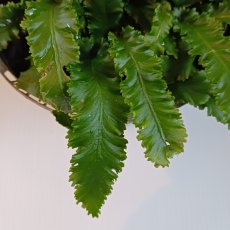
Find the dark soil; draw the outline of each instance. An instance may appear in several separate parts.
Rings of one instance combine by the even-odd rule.
[[[22,38],[13,41],[8,44],[8,48],[4,50],[0,53],[0,56],[4,63],[8,66],[10,71],[17,77],[19,76],[20,72],[27,70],[29,68],[30,64],[29,60],[26,60],[26,59],[29,55],[29,48],[26,42],[25,37],[20,37]]]
[[[0,4],[6,4],[8,2],[12,2],[17,3],[21,1],[19,0],[0,0]]]

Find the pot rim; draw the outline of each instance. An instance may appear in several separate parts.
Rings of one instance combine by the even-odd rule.
[[[53,107],[46,103],[40,99],[30,94],[24,90],[17,87],[16,82],[16,76],[12,73],[4,62],[0,56],[0,73],[3,77],[17,92],[23,96],[28,100],[30,100],[30,101],[44,109],[49,110],[47,111],[51,112],[54,110]]]

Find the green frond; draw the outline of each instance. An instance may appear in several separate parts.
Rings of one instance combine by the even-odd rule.
[[[138,139],[142,141],[142,145],[146,148],[145,154],[148,160],[154,162],[156,166],[167,166],[169,162],[168,158],[172,157],[175,153],[179,153],[183,151],[183,143],[185,142],[186,132],[181,119],[179,112],[176,108],[172,96],[167,90],[167,86],[165,82],[162,78],[162,68],[161,60],[153,54],[152,50],[148,43],[146,44],[143,36],[130,27],[123,30],[123,36],[118,39],[112,34],[109,36],[111,44],[110,52],[114,59],[116,67],[121,76],[125,75],[125,79],[121,83],[121,90],[127,104],[130,106],[133,117],[133,122],[138,129]]]
[[[71,102],[73,113],[73,118],[72,129],[68,132],[69,145],[73,148],[77,148],[77,153],[71,158],[70,179],[75,189],[75,195],[77,202],[82,204],[92,216],[98,216],[102,205],[107,197],[111,192],[112,186],[117,178],[117,174],[121,171],[126,156],[125,151],[126,145],[126,141],[124,137],[124,133],[128,110],[120,94],[118,78],[115,75],[115,71],[110,59],[105,55],[99,52],[98,57],[77,65],[70,65],[69,70],[71,73],[71,81],[69,84],[69,92],[71,96]]]
[[[193,67],[194,58],[187,54],[187,53],[184,49],[180,49],[177,54],[177,58],[175,59],[174,57],[170,56],[166,56],[166,55],[162,57],[163,63],[163,74],[165,79],[168,84],[172,84],[178,81],[184,81],[190,78],[194,65]]]
[[[169,33],[169,31],[172,26],[172,22],[171,5],[167,2],[162,2],[164,3],[160,3],[156,4],[156,6],[152,22],[152,26],[150,32],[145,36],[146,42],[150,43],[153,50],[156,54],[163,54],[164,52],[164,46],[163,44],[165,39]]]
[[[212,116],[216,118],[216,120],[224,124],[228,123],[227,122],[225,118],[224,114],[219,108],[216,102],[214,97],[210,97],[209,101],[205,104],[205,107],[207,107],[207,111],[209,116]]]
[[[183,151],[187,135],[178,107],[185,104],[190,104],[200,109],[207,109],[208,115],[213,117],[230,128],[230,0],[114,0],[110,1],[102,0],[21,0],[17,4],[4,0],[4,5],[0,3],[0,56],[19,77],[15,82],[19,90],[34,96],[52,107],[57,122],[67,128],[68,146],[75,150],[71,160],[69,180],[73,187],[76,200],[92,217],[98,217],[104,203],[111,192],[126,159],[126,147],[127,141],[124,136],[127,121],[129,117],[138,130],[137,139],[141,142],[146,158],[156,166],[168,167],[171,158]],[[23,60],[19,63],[10,60],[20,59],[21,55]],[[24,72],[18,73],[22,66]],[[32,66],[27,65],[30,59]]]
[[[79,31],[87,32],[85,31],[86,29],[86,24],[85,13],[83,5],[82,0],[73,0],[73,6],[76,12],[77,25],[79,29]]]
[[[62,4],[58,4],[47,2],[27,2],[26,17],[22,24],[24,28],[28,31],[28,35],[27,39],[30,46],[30,51],[33,58],[34,64],[41,75],[40,83],[41,93],[44,101],[50,104],[57,109],[66,112],[69,110],[69,100],[66,91],[66,85],[70,78],[66,74],[63,68],[71,61],[78,61],[78,46],[74,38],[73,31],[77,33],[76,20],[76,16],[74,10],[64,0]]]
[[[12,2],[10,2],[6,5],[0,4],[0,51],[3,49],[7,48],[8,42],[14,39],[19,38],[20,24],[21,21],[23,16],[23,9],[21,5],[20,4],[16,4]]]
[[[88,17],[88,26],[89,30],[93,37],[99,39],[105,35],[108,31],[118,24],[123,12],[123,1],[121,0],[115,0],[111,1],[105,0],[84,0],[84,4],[86,8],[86,14]]]
[[[217,105],[224,114],[227,121],[230,125],[230,107],[229,103],[230,99],[230,60],[229,56],[230,52],[230,40],[228,37],[224,37],[221,24],[212,18],[205,14],[201,15],[193,11],[183,22],[178,23],[181,30],[182,38],[187,43],[190,48],[190,54],[194,56],[200,55],[199,62],[205,69],[206,75],[211,84],[213,93],[216,98]]]
[[[172,92],[176,99],[177,100],[182,104],[184,104],[188,103],[192,105],[197,107],[205,104],[209,101],[210,97],[210,89],[211,87],[209,82],[206,78],[205,73],[204,71],[199,71],[193,70],[191,74],[192,76],[188,79],[184,81],[177,81],[173,84],[169,86],[169,88]]]

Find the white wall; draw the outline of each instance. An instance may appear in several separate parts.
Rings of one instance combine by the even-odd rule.
[[[67,148],[65,138],[66,130],[55,122],[51,114],[26,100],[11,88],[0,76],[0,230],[98,230],[170,230],[230,230],[230,165],[230,136],[226,126],[220,125],[212,118],[206,118],[206,113],[187,106],[181,109],[189,135],[184,154],[174,158],[169,168],[163,169],[155,169],[152,164],[145,160],[140,145],[135,139],[136,131],[132,125],[128,125],[126,135],[129,140],[128,149],[128,158],[125,163],[125,167],[116,184],[113,191],[103,208],[99,219],[93,219],[86,215],[85,210],[74,204],[73,191],[68,181],[69,160],[73,151]]]

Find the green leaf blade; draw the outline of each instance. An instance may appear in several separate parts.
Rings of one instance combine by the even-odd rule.
[[[55,117],[57,122],[61,125],[66,128],[71,129],[72,121],[71,116],[70,118],[69,114],[63,113],[65,112],[53,110],[52,113]]]
[[[79,51],[78,45],[74,39],[73,31],[78,31],[75,22],[76,18],[75,13],[71,6],[65,3],[59,4],[54,4],[47,2],[27,2],[26,18],[22,25],[28,31],[28,35],[27,39],[30,46],[30,51],[32,55],[34,63],[41,75],[40,84],[41,92],[44,100],[49,103],[57,109],[66,112],[69,110],[69,100],[66,91],[66,85],[69,80],[69,78],[63,69],[69,62],[78,61]]]
[[[149,161],[154,162],[156,166],[168,166],[169,162],[168,158],[172,157],[175,153],[179,153],[183,151],[183,143],[185,142],[186,132],[184,128],[178,111],[175,107],[173,99],[170,94],[166,89],[166,83],[162,80],[161,59],[154,57],[150,47],[144,43],[144,38],[130,27],[127,27],[124,32],[124,37],[118,40],[114,35],[110,34],[110,39],[112,46],[110,51],[115,61],[116,67],[120,74],[126,76],[126,78],[121,84],[121,90],[126,102],[130,106],[133,116],[133,122],[139,130],[138,133],[138,139],[142,140],[142,144],[146,149],[145,154]]]
[[[170,85],[170,89],[176,98],[181,104],[188,103],[194,106],[198,107],[202,105],[204,105],[209,101],[211,92],[211,88],[210,83],[206,78],[204,71],[201,71],[193,70],[192,75],[189,79],[187,79],[184,81],[177,81],[173,84]]]
[[[214,96],[213,98],[212,96],[206,104],[208,115],[211,116],[215,117],[217,121],[221,122],[222,124],[226,124],[227,122],[225,118],[224,114],[219,108],[216,102]]]
[[[230,49],[226,47],[230,47],[230,41],[228,37],[224,37],[221,24],[208,16],[209,15],[199,15],[195,11],[189,15],[186,21],[179,23],[179,26],[181,30],[182,38],[188,44],[190,48],[190,52],[193,56],[200,55],[199,61],[201,65],[205,68],[206,75],[211,84],[213,93],[216,99],[217,104],[220,110],[225,114],[228,124],[230,124],[230,107],[229,103],[230,99],[230,57],[229,59]]]
[[[71,161],[72,165],[70,171],[70,180],[75,189],[75,195],[77,202],[82,204],[92,216],[98,216],[101,208],[106,198],[111,192],[112,186],[117,178],[117,174],[122,170],[123,162],[126,158],[125,150],[126,146],[126,141],[124,137],[124,133],[128,110],[120,94],[119,85],[114,75],[115,73],[111,64],[107,58],[100,57],[78,65],[71,65],[69,68],[72,78],[70,84],[69,92],[71,96],[71,103],[74,113],[72,127],[68,134],[69,144],[72,148],[77,148],[77,153],[73,156]]]
[[[94,38],[98,38],[99,39],[105,35],[108,31],[110,29],[117,25],[122,15],[123,11],[123,5],[124,5],[122,0],[115,0],[111,1],[103,0],[84,0],[84,4],[86,8],[87,15],[89,19],[88,22],[88,27],[90,32]]]
[[[155,12],[153,17],[151,30],[150,31],[145,37],[146,41],[151,43],[151,46],[153,50],[156,54],[163,54],[164,52],[164,40],[167,36],[169,33],[170,29],[172,26],[172,20],[171,7],[169,3],[168,2],[164,2],[162,3],[156,4]]]
[[[20,27],[20,22],[23,16],[23,7],[19,4],[17,4],[10,2],[6,5],[0,4],[0,51],[3,49],[7,48],[8,42],[16,38],[19,38],[18,33],[19,35]]]

